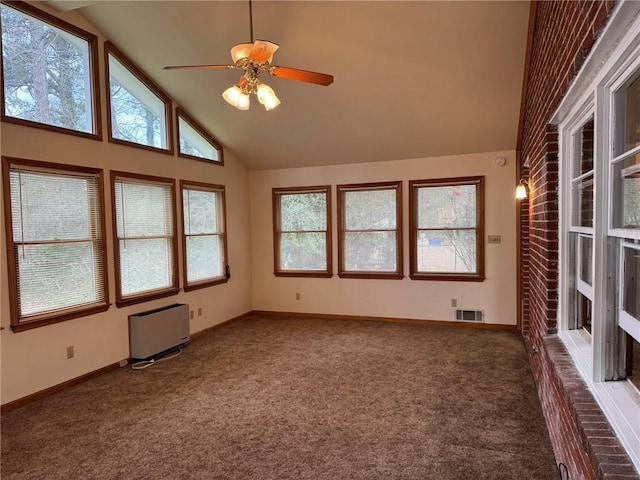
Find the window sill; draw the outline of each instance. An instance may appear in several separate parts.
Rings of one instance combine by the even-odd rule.
[[[562,332],[558,334],[583,380],[607,419],[620,442],[628,454],[636,469],[640,472],[640,392],[628,381],[593,382],[592,348],[587,336],[580,329]]]
[[[405,277],[402,273],[390,272],[392,273],[372,272],[342,272],[337,275],[341,278],[352,279],[374,279],[397,280],[401,280]]]
[[[147,302],[153,300],[171,296],[178,294],[181,290],[178,288],[172,288],[172,289],[154,293],[146,295],[142,295],[135,297],[131,297],[117,300],[115,305],[119,308],[124,307],[135,304]]]
[[[275,277],[299,277],[320,278],[331,278],[333,274],[329,272],[324,272],[302,271],[282,271],[278,272],[274,272]]]
[[[186,292],[196,290],[213,286],[223,284],[228,282],[228,278],[223,277],[213,280],[207,281],[200,283],[194,283],[190,285],[185,285],[183,289]]]
[[[68,311],[62,314],[46,316],[41,316],[37,319],[25,321],[11,325],[11,330],[16,333],[62,322],[76,318],[97,314],[108,310],[111,304],[103,304],[78,310]]]
[[[455,281],[478,282],[483,282],[486,277],[477,275],[453,274],[442,274],[444,273],[436,274],[413,273],[409,275],[412,280],[421,280],[444,281]]]

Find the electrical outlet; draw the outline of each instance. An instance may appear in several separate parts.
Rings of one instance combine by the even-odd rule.
[[[501,236],[499,235],[488,235],[488,243],[491,244],[500,244],[501,242]]]
[[[201,316],[202,314],[202,308],[200,307],[198,307],[198,316]]]
[[[296,300],[300,300],[301,296],[300,293],[296,293]]]
[[[451,307],[457,307],[457,299],[453,298],[455,299],[451,299]]]
[[[72,346],[68,346],[66,349],[67,359],[75,358],[74,357],[74,347]]]
[[[188,318],[193,319],[194,319],[194,311],[192,310],[190,310],[190,317]]]

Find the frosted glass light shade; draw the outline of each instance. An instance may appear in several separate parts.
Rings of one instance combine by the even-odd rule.
[[[518,199],[523,199],[527,198],[527,193],[525,185],[521,183],[517,186],[516,191],[515,198]]]
[[[262,82],[258,87],[256,93],[259,101],[265,108],[268,111],[276,107],[281,103],[277,96],[272,88]]]
[[[230,104],[237,107],[238,100],[242,94],[242,90],[236,85],[234,85],[224,91],[222,95],[225,100]]]

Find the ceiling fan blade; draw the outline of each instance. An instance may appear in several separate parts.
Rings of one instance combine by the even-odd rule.
[[[274,66],[269,69],[269,73],[277,77],[315,84],[325,86],[327,86],[333,83],[333,76],[326,74],[286,67]]]
[[[256,40],[254,43],[250,53],[248,57],[257,62],[264,63],[264,62],[269,63],[272,61],[274,53],[280,46],[272,42],[261,40]]]
[[[231,69],[237,67],[234,65],[181,65],[177,66],[166,66],[162,69],[168,70],[179,69]]]

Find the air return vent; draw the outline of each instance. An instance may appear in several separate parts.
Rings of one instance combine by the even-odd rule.
[[[455,319],[459,321],[479,322],[483,322],[484,315],[482,310],[474,310],[456,309],[455,314]]]

